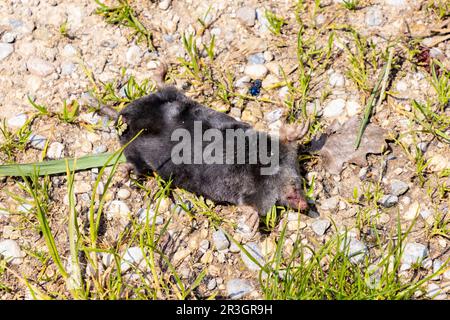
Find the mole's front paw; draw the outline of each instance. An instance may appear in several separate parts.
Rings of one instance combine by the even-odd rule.
[[[260,217],[257,211],[253,207],[247,206],[239,206],[237,214],[241,215],[238,219],[238,224],[236,229],[239,240],[246,242],[255,238],[258,234],[259,227],[260,221]]]

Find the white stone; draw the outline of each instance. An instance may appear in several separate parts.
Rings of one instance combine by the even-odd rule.
[[[164,223],[164,219],[163,219],[162,215],[158,214],[155,218],[155,214],[154,210],[146,208],[140,208],[137,213],[138,219],[140,223],[146,223],[146,222],[148,218],[148,221],[149,225],[153,225],[154,222],[155,224],[156,225],[160,225]]]
[[[28,120],[28,116],[24,113],[21,113],[9,119],[8,118],[7,124],[9,128],[14,129],[18,129],[24,126],[27,120]]]
[[[346,102],[346,108],[347,114],[349,117],[353,117],[353,116],[358,114],[361,109],[361,105],[356,101],[352,100],[350,100]]]
[[[121,271],[124,272],[128,271],[131,267],[138,267],[141,262],[143,261],[144,257],[142,251],[140,247],[131,247],[129,248],[128,248],[124,255],[122,259],[121,266]]]
[[[33,149],[43,150],[45,147],[47,140],[46,138],[40,135],[32,134],[29,137],[28,141],[30,142],[31,147],[35,148]]]
[[[117,193],[117,197],[122,200],[126,200],[127,199],[131,196],[131,192],[127,189],[124,188],[120,189],[119,189]]]
[[[14,50],[14,46],[12,44],[6,43],[0,43],[0,61],[6,58],[11,54],[12,54]]]
[[[345,84],[345,80],[344,76],[340,73],[333,73],[330,75],[329,82],[331,87],[343,87]]]
[[[9,240],[6,240],[0,241],[0,256],[4,256],[2,257],[9,263],[16,265],[21,264],[25,255],[21,250],[19,245],[18,245],[16,241],[7,239]]]
[[[323,116],[327,118],[332,118],[340,116],[344,111],[344,107],[345,109],[346,101],[343,99],[339,98],[337,99],[331,100],[326,106],[323,111]]]
[[[407,5],[407,0],[385,0],[385,2],[388,6],[389,5],[396,7],[406,7]]]
[[[115,200],[110,203],[110,204],[107,211],[107,215],[108,220],[117,219],[123,220],[123,219],[127,220],[128,219],[131,212],[128,206],[125,202],[119,200]]]
[[[254,26],[256,17],[256,12],[254,8],[248,7],[240,7],[236,12],[236,17],[241,21],[248,26]]]
[[[172,0],[161,0],[158,5],[158,6],[161,10],[165,10],[169,9]]]
[[[245,88],[251,80],[252,79],[248,76],[243,76],[235,81],[234,85],[238,88]]]
[[[50,144],[47,150],[47,157],[50,159],[59,159],[63,157],[64,145],[64,144],[58,142],[54,142]]]
[[[382,10],[378,7],[371,7],[366,13],[365,20],[366,24],[371,27],[379,26],[383,24],[384,19]]]
[[[258,264],[253,261],[242,249],[241,252],[241,257],[244,263],[250,271],[259,271],[265,264],[264,256],[263,255],[260,248],[259,244],[255,242],[250,242],[246,244],[245,243],[244,248],[252,258],[258,262]]]
[[[416,201],[410,205],[408,209],[403,215],[403,216],[405,219],[410,221],[413,220],[419,215],[420,211],[420,204]]]
[[[132,65],[137,65],[140,63],[143,53],[140,47],[136,45],[132,45],[127,51],[126,55],[126,59],[129,64]]]
[[[92,191],[92,187],[90,183],[85,181],[77,181],[74,183],[74,187],[73,189],[75,194],[77,194],[88,193]]]
[[[31,57],[27,62],[26,64],[28,71],[32,74],[37,76],[44,77],[49,75],[55,71],[54,65],[49,62],[37,57]]]
[[[239,299],[243,297],[253,291],[253,287],[251,283],[247,280],[243,279],[232,279],[227,282],[226,287],[227,296],[231,299],[236,300],[234,299]]]
[[[247,65],[244,70],[244,73],[253,79],[263,79],[267,74],[268,73],[268,69],[263,65],[257,64],[253,64],[255,65]]]

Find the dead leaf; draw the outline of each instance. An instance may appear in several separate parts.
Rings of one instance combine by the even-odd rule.
[[[354,145],[360,124],[360,119],[356,116],[351,118],[339,128],[333,132],[329,134],[322,148],[320,149],[319,154],[322,157],[324,166],[331,174],[339,174],[342,170],[344,163],[353,163],[362,167],[367,165],[366,154],[378,154],[382,152],[386,144],[385,141],[387,135],[387,131],[372,123],[368,124],[362,137],[360,147],[355,151]]]

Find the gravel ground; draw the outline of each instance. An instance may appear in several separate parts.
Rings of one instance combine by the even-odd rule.
[[[284,102],[290,93],[283,76],[299,87],[301,69],[297,57],[297,25],[294,1],[206,1],[196,0],[130,1],[139,19],[153,34],[154,51],[134,37],[130,28],[108,24],[102,16],[95,14],[97,3],[86,0],[8,0],[0,2],[0,115],[9,131],[16,131],[30,120],[31,135],[22,149],[15,149],[11,156],[2,148],[0,162],[31,162],[115,151],[119,148],[116,132],[107,119],[92,112],[97,104],[89,71],[97,85],[116,82],[117,91],[123,95],[124,80],[132,76],[139,82],[149,79],[161,58],[170,64],[168,79],[201,103],[250,123],[260,130],[275,131],[289,114],[289,106]],[[177,208],[176,203],[193,204],[195,196],[177,189],[161,202],[155,224],[158,231],[169,221],[168,232],[175,244],[165,252],[185,283],[192,283],[203,269],[206,274],[196,292],[196,297],[264,298],[258,281],[259,265],[245,255],[228,236],[236,237],[257,260],[263,263],[273,255],[275,243],[286,221],[288,235],[282,251],[288,256],[296,241],[318,247],[346,228],[351,235],[350,250],[366,252],[351,259],[355,264],[367,254],[376,256],[379,252],[373,249],[374,228],[387,240],[399,223],[403,231],[415,222],[405,241],[401,270],[405,276],[419,271],[422,278],[449,262],[449,224],[450,142],[430,133],[417,115],[413,100],[435,106],[439,101],[426,65],[418,67],[412,59],[398,58],[389,86],[387,98],[374,111],[371,122],[386,134],[385,152],[368,155],[365,163],[345,161],[336,174],[320,152],[302,160],[306,181],[311,187],[311,209],[306,216],[287,211],[274,228],[248,241],[238,232],[243,226],[234,207],[206,203],[213,212],[222,218],[219,229],[214,225],[217,221],[194,206],[192,215]],[[307,98],[295,98],[303,104],[306,116],[316,115],[314,129],[305,141],[308,145],[323,132],[339,131],[352,116],[363,114],[371,90],[357,84],[352,75],[353,65],[346,46],[356,53],[355,39],[348,30],[350,26],[374,45],[366,52],[367,82],[373,86],[384,64],[380,58],[389,41],[424,32],[442,23],[429,1],[395,0],[362,1],[355,11],[344,8],[340,0],[323,0],[319,9],[308,3],[300,14],[304,29],[305,47],[326,48],[330,34],[334,32],[330,58],[323,70],[318,68],[312,73]],[[41,286],[50,296],[61,297],[67,294],[62,280],[55,276],[56,266],[42,257],[49,254],[35,215],[33,203],[20,187],[20,179],[4,178],[0,180],[0,252],[7,262],[0,265],[0,299],[30,299],[29,289],[14,275],[21,275]],[[106,193],[106,223],[101,238],[101,249],[116,248],[123,254],[122,271],[130,286],[138,286],[139,279],[129,266],[145,260],[138,241],[132,237],[119,241],[118,236],[134,221],[144,222],[155,214],[148,193],[131,180],[116,175]],[[69,247],[67,229],[67,180],[65,176],[50,177],[50,196],[49,219],[58,249],[63,257],[68,257]],[[200,80],[188,72],[179,59],[189,60],[182,42],[184,33],[195,34],[201,53],[212,73],[212,81]],[[74,186],[78,212],[86,217],[98,169],[76,173]],[[425,283],[425,298],[449,299],[450,269]],[[437,37],[424,39],[431,48],[427,53],[447,66],[450,59],[450,41],[432,42]],[[267,8],[286,20],[279,35],[274,34],[264,13]],[[65,100],[70,107],[77,101],[80,107],[75,121],[64,122],[59,116]],[[220,98],[220,82],[231,78],[235,94],[226,101]],[[248,96],[249,86],[257,79],[263,80],[261,92],[256,98]],[[214,62],[210,60],[200,44],[209,44],[213,36],[215,40]],[[435,112],[449,123],[450,109],[447,103]],[[39,115],[28,99],[47,107],[50,115]],[[145,185],[148,190],[158,190],[155,178],[149,178]],[[429,166],[418,172],[418,152]],[[112,257],[102,254],[104,270],[111,264]],[[324,60],[312,55],[306,67]],[[336,147],[330,146],[331,158],[335,157]],[[105,182],[96,189],[101,195]],[[8,140],[0,135],[0,145]],[[442,132],[450,135],[448,125]],[[342,139],[350,139],[344,131]],[[303,115],[295,114],[299,122]],[[376,142],[370,141],[363,148]]]

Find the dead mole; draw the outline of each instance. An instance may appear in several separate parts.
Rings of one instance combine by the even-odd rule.
[[[226,203],[238,205],[242,212],[248,216],[250,225],[256,228],[259,222],[259,214],[266,214],[275,204],[289,207],[296,210],[306,210],[308,206],[303,191],[298,161],[298,142],[308,131],[308,123],[302,126],[292,125],[283,125],[278,136],[255,130],[248,124],[206,107],[187,97],[183,92],[172,86],[165,86],[162,80],[165,75],[164,69],[160,74],[159,88],[156,92],[132,102],[117,114],[112,110],[107,108],[101,111],[115,118],[121,144],[126,146],[123,153],[137,175],[142,175],[155,172],[165,179],[172,179],[172,184],[188,191],[208,198],[218,203]]]

